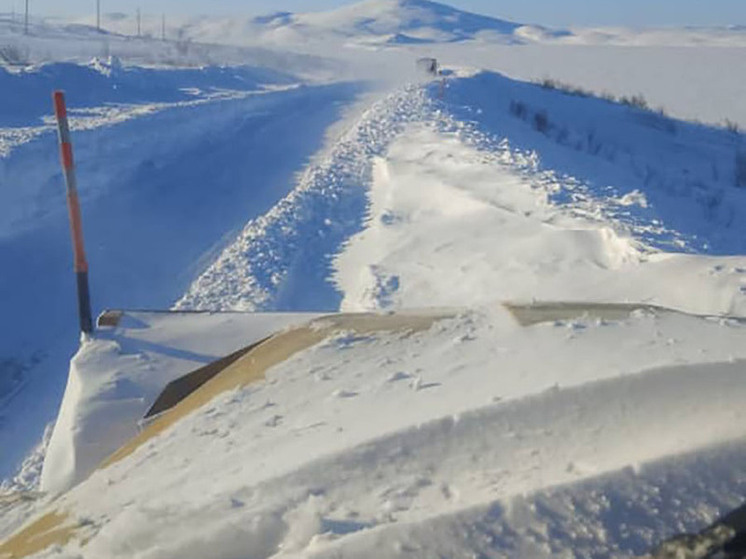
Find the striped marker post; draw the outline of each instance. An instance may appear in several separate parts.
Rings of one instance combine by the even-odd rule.
[[[93,326],[88,279],[88,264],[86,258],[83,237],[81,214],[77,189],[77,182],[65,100],[63,91],[55,91],[53,95],[55,111],[58,127],[61,160],[67,188],[67,199],[74,256],[74,268],[77,280],[78,304],[81,332],[88,334],[93,332]]]

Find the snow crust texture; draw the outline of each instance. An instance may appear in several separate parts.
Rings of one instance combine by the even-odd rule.
[[[223,315],[189,314],[173,317],[133,313],[122,326],[127,334],[121,335],[117,329],[100,329],[95,342],[86,341],[71,363],[64,399],[46,450],[43,469],[40,473],[39,490],[52,495],[62,494],[84,480],[112,454],[138,433],[143,418],[165,386],[172,381],[236,351],[253,344],[286,327],[309,320],[313,315],[285,314],[256,316],[227,314]],[[209,333],[195,334],[195,328],[209,328]]]

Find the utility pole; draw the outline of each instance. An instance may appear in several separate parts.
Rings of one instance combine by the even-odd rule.
[[[28,36],[29,26],[29,0],[25,0],[25,13],[24,34]]]
[[[101,30],[101,19],[100,4],[100,0],[96,0],[96,23],[97,31],[100,32]]]
[[[141,36],[141,11],[139,7],[137,10],[137,37],[140,38]]]
[[[164,13],[162,16],[161,35],[162,41],[166,42],[166,17]]]

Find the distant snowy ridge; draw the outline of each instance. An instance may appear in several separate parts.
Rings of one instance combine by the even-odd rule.
[[[330,62],[312,58],[309,54],[332,58],[358,55],[364,50],[431,48],[435,45],[505,45],[526,44],[632,46],[705,46],[742,47],[746,45],[746,28],[738,25],[721,27],[617,28],[610,27],[555,29],[537,24],[515,22],[460,10],[444,4],[425,0],[366,0],[326,12],[303,13],[279,12],[265,15],[193,16],[169,14],[166,21],[164,42],[161,15],[144,10],[141,19],[139,38],[136,10],[126,13],[103,13],[101,31],[96,30],[94,14],[70,19],[32,17],[29,37],[24,35],[22,22],[8,14],[0,14],[0,64],[7,58],[14,63],[83,59],[112,54],[144,64],[193,65],[223,63],[266,64],[299,72],[305,67],[323,68],[327,77],[335,69]]]
[[[268,48],[265,40],[231,42],[218,26],[202,36],[203,43],[198,37],[183,33],[187,19],[180,17],[167,29],[166,40],[161,40],[160,16],[137,38],[135,18],[122,14],[103,14],[102,19],[102,31],[95,29],[95,16],[72,19],[35,16],[30,19],[28,34],[24,34],[23,24],[17,15],[14,20],[10,14],[0,14],[0,66],[18,71],[28,66],[54,62],[86,63],[94,57],[105,59],[114,55],[128,64],[163,67],[241,66],[245,65],[262,66],[303,75],[322,76],[327,79],[340,70],[340,64],[301,52],[293,52],[280,48],[276,49]]]
[[[521,24],[475,14],[459,10],[446,5],[426,0],[366,0],[325,13],[298,15],[293,21],[291,25],[300,31],[304,29],[328,29],[340,34],[358,38],[368,36],[378,36],[392,39],[396,37],[403,41],[407,39],[423,42],[454,42],[472,39],[480,33],[488,32],[509,36],[522,26]]]
[[[564,35],[559,38],[558,42],[562,44],[579,45],[635,46],[641,47],[652,46],[687,47],[746,47],[746,30],[743,26],[677,27],[664,27],[633,28],[617,27],[573,27]],[[540,36],[536,40],[544,40]]]
[[[178,18],[179,32],[183,37],[205,42],[226,42],[234,44],[256,44],[263,42],[287,46],[300,45],[301,41],[315,44],[327,40],[350,41],[355,43],[378,42],[393,44],[452,42],[471,40],[483,33],[500,38],[505,42],[520,42],[520,38],[512,36],[523,25],[512,22],[459,10],[446,5],[426,0],[366,0],[326,12],[302,13],[279,12],[262,16],[190,18]],[[105,26],[120,33],[131,34],[133,27],[133,15],[126,18],[105,18]],[[153,18],[148,25],[149,29],[154,28],[158,22]],[[90,17],[85,22],[90,24]]]
[[[208,43],[223,43],[239,45],[272,44],[301,52],[316,51],[328,42],[350,46],[406,47],[470,42],[508,44],[545,43],[562,44],[647,46],[652,45],[683,46],[746,46],[746,30],[741,26],[713,27],[651,28],[639,29],[602,27],[555,29],[536,24],[515,22],[457,9],[446,4],[424,0],[364,0],[329,11],[308,13],[277,12],[264,15],[191,17],[179,16],[169,19],[169,32],[171,37]],[[104,15],[104,28],[125,35],[133,35],[137,27],[134,11],[129,14]],[[159,37],[161,23],[160,16],[144,14],[143,25],[148,35]],[[93,17],[76,20],[88,26],[93,25]]]

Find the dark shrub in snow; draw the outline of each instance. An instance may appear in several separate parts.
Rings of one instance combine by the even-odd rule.
[[[746,152],[741,152],[736,155],[735,176],[736,186],[741,187],[746,187]]]
[[[534,119],[534,128],[539,132],[545,134],[549,131],[549,119],[547,113],[542,111],[535,114]]]

